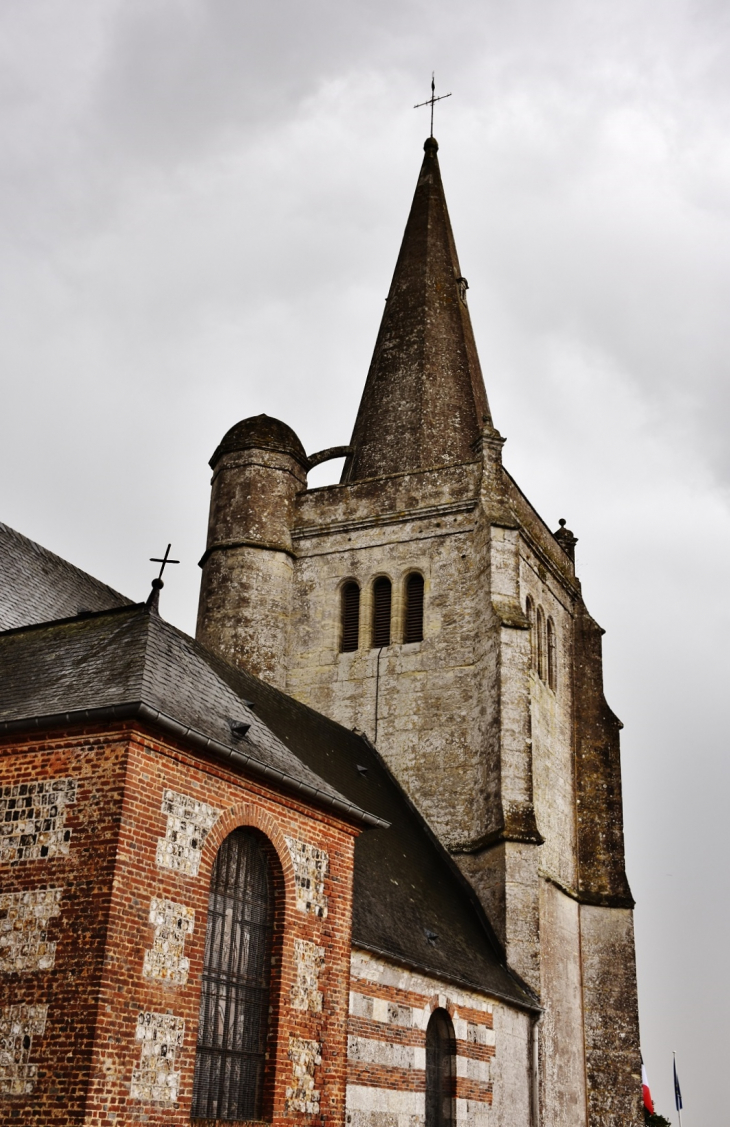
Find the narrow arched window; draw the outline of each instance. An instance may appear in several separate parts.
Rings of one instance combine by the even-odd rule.
[[[555,692],[557,688],[557,655],[555,627],[552,618],[547,618],[547,663],[548,685]]]
[[[405,591],[405,610],[404,633],[403,639],[404,643],[417,642],[423,640],[424,588],[424,577],[418,573],[412,573],[406,578]]]
[[[545,617],[542,607],[538,606],[536,614],[536,643],[537,671],[540,678],[545,681],[546,677],[545,630]]]
[[[455,1040],[452,1022],[446,1010],[439,1008],[434,1011],[429,1021],[426,1034],[426,1112],[425,1121],[426,1127],[453,1127],[455,1120],[454,1110]]]
[[[210,886],[191,1117],[209,1120],[253,1120],[261,1118],[268,1028],[273,918],[272,872],[265,844],[256,833],[237,829],[223,841],[215,861]]]
[[[390,580],[385,577],[378,577],[373,584],[373,610],[372,647],[377,648],[390,645],[391,635],[391,616],[392,588]]]
[[[341,594],[341,652],[349,652],[357,650],[359,646],[360,589],[357,583],[352,580],[344,584]]]
[[[530,646],[530,654],[531,668],[536,669],[536,640],[535,617],[535,612],[534,603],[532,598],[529,594],[526,599],[526,614],[529,624]]]

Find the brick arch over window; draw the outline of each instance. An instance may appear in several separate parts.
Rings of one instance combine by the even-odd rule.
[[[455,1127],[455,1068],[456,1047],[454,1030],[451,1018],[446,1009],[440,1007],[433,1010],[426,1031],[426,1102],[425,1127]]]
[[[405,606],[403,639],[404,643],[417,642],[423,640],[424,607],[424,577],[418,572],[411,572],[405,578]]]
[[[283,898],[283,876],[277,853],[269,839],[254,827],[238,827],[226,836],[216,854],[210,882],[191,1116],[195,1119],[226,1121],[258,1119],[271,1112],[273,1097],[273,1069],[267,1065],[276,1055],[270,1051],[275,1044],[278,1006],[274,1004],[280,981],[272,976],[272,965],[280,966],[283,930],[276,902]]]

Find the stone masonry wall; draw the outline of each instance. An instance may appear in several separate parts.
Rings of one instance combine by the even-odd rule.
[[[426,1058],[426,1028],[435,1008],[446,1008],[453,1022],[455,1037],[455,1112],[458,1127],[530,1127],[529,1018],[493,999],[400,967],[372,954],[355,949],[352,958],[348,1052],[347,1127],[421,1127],[425,1122]],[[506,1032],[504,1045],[495,1033],[501,1027]]]
[[[356,727],[376,741],[394,772],[447,844],[472,839],[484,833],[486,813],[483,747],[489,701],[479,690],[483,652],[481,627],[486,611],[481,557],[475,549],[475,496],[469,467],[456,467],[428,486],[441,503],[416,507],[414,499],[429,475],[406,475],[389,483],[394,495],[381,503],[401,507],[372,519],[373,497],[368,498],[366,485],[332,488],[301,495],[293,538],[298,553],[286,689],[291,694],[349,727]],[[392,642],[381,652],[371,647],[372,581],[383,574],[392,580]],[[339,653],[341,584],[354,578],[361,586],[360,647],[356,652]],[[416,569],[425,577],[424,641],[403,644],[404,580]],[[448,759],[450,770],[446,777],[441,766]],[[321,526],[309,523],[322,516]],[[321,513],[326,499],[332,506]]]
[[[574,728],[574,632],[581,596],[571,560],[499,464],[500,439],[485,444],[484,462],[316,490],[298,496],[291,539],[297,554],[286,688],[295,696],[342,723],[366,732],[476,888],[514,967],[540,996],[547,1013],[540,1030],[541,1106],[546,1120],[581,1127],[586,1121],[586,1081],[573,1082],[584,1069],[584,1003],[596,1004],[578,988],[582,975],[578,904],[579,889]],[[372,583],[380,574],[392,579],[392,645],[378,651],[371,645]],[[341,584],[353,578],[361,586],[360,645],[356,652],[339,653]],[[412,569],[425,578],[424,639],[403,645],[404,580]],[[537,672],[535,628],[528,630],[528,596],[555,628],[555,678]],[[633,949],[614,949],[614,957],[633,966]],[[590,818],[615,820],[615,812],[597,808]]]
[[[22,1122],[25,1127],[119,1127],[121,1123],[171,1127],[189,1124],[210,875],[218,847],[234,828],[248,825],[267,839],[272,858],[276,899],[269,1057],[264,1114],[267,1119],[287,1126],[344,1120],[353,848],[355,830],[334,818],[250,782],[243,777],[129,725],[114,733],[18,741],[1,749],[0,784],[12,787],[74,779],[77,797],[67,816],[70,852],[44,860],[31,858],[0,867],[3,892],[0,913],[0,994],[0,1124]]]

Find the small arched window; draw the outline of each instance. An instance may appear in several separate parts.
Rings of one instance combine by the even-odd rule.
[[[256,1120],[261,1118],[268,1028],[273,918],[272,872],[265,844],[257,834],[241,829],[234,831],[223,841],[215,861],[210,886],[191,1117],[207,1120]]]
[[[407,576],[405,587],[405,600],[404,643],[417,642],[423,640],[424,590],[424,580],[422,575],[414,572]]]
[[[392,588],[390,580],[385,577],[378,577],[373,584],[373,609],[372,642],[373,648],[389,646],[391,639],[391,616]]]
[[[360,587],[353,581],[349,581],[342,586],[341,597],[341,652],[348,652],[357,651],[359,644]]]
[[[529,594],[526,599],[526,615],[529,623],[530,645],[530,652],[531,668],[536,669],[536,641],[535,618],[535,612],[534,603],[532,598]]]
[[[536,642],[537,672],[540,678],[544,681],[546,680],[546,660],[545,619],[544,612],[541,606],[538,606],[536,614]]]
[[[439,1008],[434,1011],[429,1021],[426,1034],[426,1110],[425,1123],[426,1127],[453,1127],[455,1120],[454,1110],[455,1040],[452,1022],[446,1010]]]
[[[552,618],[547,618],[547,666],[548,686],[555,692],[557,688],[557,656],[555,627]]]

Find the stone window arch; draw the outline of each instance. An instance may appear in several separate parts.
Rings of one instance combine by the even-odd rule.
[[[530,660],[532,669],[536,669],[537,665],[536,658],[536,635],[535,612],[535,606],[532,597],[528,594],[526,598],[526,614],[529,624],[530,648]]]
[[[447,1011],[442,1008],[436,1008],[431,1015],[426,1032],[426,1094],[425,1127],[455,1127],[455,1037],[452,1021]]]
[[[405,597],[403,643],[420,642],[423,638],[424,616],[424,577],[418,572],[412,572],[405,577]]]
[[[546,629],[547,641],[547,681],[550,688],[553,692],[557,692],[557,647],[555,627],[552,617],[548,617]]]
[[[385,576],[378,576],[373,583],[372,632],[372,647],[377,648],[389,646],[391,641],[392,584],[389,578]]]
[[[271,974],[274,931],[276,881],[271,844],[258,831],[240,827],[224,838],[214,862],[210,885],[191,1118],[218,1121],[262,1120],[269,1088],[266,1056],[270,1032]]]
[[[546,681],[546,635],[545,616],[542,606],[538,606],[536,613],[536,648],[537,672],[542,681]]]
[[[349,580],[343,584],[341,591],[340,652],[355,652],[359,647],[360,592],[360,588],[357,582],[353,580]]]

